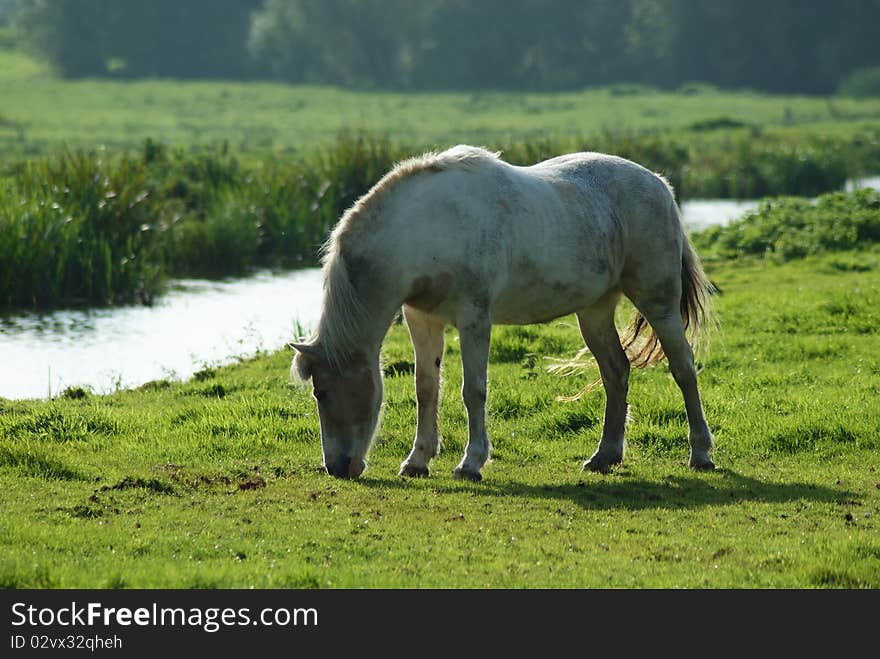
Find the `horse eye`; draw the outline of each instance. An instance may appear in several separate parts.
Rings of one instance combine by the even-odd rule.
[[[313,395],[316,400],[316,401],[320,402],[326,399],[327,395],[327,392],[323,390],[314,390]]]

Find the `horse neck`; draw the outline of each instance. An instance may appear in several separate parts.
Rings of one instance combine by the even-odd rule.
[[[379,267],[363,257],[358,257],[355,268],[349,267],[342,258],[335,259],[326,273],[326,288],[324,304],[318,330],[318,337],[331,359],[341,362],[360,351],[370,359],[377,358],[382,342],[401,303],[379,280]],[[380,259],[372,259],[379,263]]]
[[[378,355],[383,340],[393,319],[393,315],[373,313],[361,318],[357,325],[356,332],[349,332],[343,335],[336,329],[332,327],[335,320],[333,316],[333,311],[325,313],[318,330],[319,341],[325,349],[329,357],[340,365],[359,353],[363,353],[370,361]]]

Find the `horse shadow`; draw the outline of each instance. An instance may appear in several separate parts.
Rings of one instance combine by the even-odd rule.
[[[630,477],[623,471],[623,478],[599,480],[600,476],[587,476],[579,482],[556,485],[510,482],[495,485],[489,479],[478,484],[453,481],[437,482],[432,489],[438,493],[465,493],[478,496],[537,498],[570,501],[587,510],[607,510],[616,509],[636,511],[650,509],[682,510],[709,506],[738,504],[746,502],[781,503],[804,501],[831,503],[843,503],[857,499],[859,495],[849,490],[799,482],[777,483],[754,479],[726,468],[717,470],[710,475],[668,475],[659,480]],[[364,486],[374,488],[407,488],[411,486],[404,478],[367,478],[359,482]]]

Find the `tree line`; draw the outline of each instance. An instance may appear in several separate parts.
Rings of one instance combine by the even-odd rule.
[[[152,0],[148,2],[120,2],[116,0],[0,0],[0,20],[9,24],[27,46],[47,58],[62,77],[259,79],[404,90],[472,89],[563,90],[625,81],[672,89],[694,80],[725,88],[748,88],[770,92],[827,94],[857,70],[880,66],[880,0],[513,0]]]

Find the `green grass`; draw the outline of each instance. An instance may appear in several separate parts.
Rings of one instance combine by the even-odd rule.
[[[236,152],[258,154],[275,151],[289,155],[333,142],[341,131],[393,134],[396,141],[407,144],[445,146],[460,142],[500,145],[543,138],[564,139],[610,133],[655,131],[690,132],[689,142],[705,140],[719,128],[763,128],[786,135],[808,132],[817,136],[864,135],[873,127],[875,148],[877,124],[880,120],[880,99],[861,99],[766,95],[749,92],[722,92],[698,85],[678,93],[658,92],[645,87],[620,86],[565,93],[420,93],[362,92],[315,86],[293,86],[273,83],[145,81],[129,82],[98,80],[65,81],[52,77],[46,67],[13,51],[0,51],[0,162],[56,152],[62,146],[90,149],[103,145],[113,152],[136,148],[149,137],[170,144],[229,144]]]
[[[0,521],[0,585],[7,587],[734,587],[880,588],[880,358],[876,349],[880,324],[880,252],[869,249],[778,263],[757,258],[709,262],[709,274],[723,291],[715,301],[721,325],[700,365],[704,404],[717,440],[717,473],[692,473],[687,468],[686,424],[681,398],[665,365],[634,373],[629,391],[632,415],[626,464],[605,476],[579,471],[598,441],[604,395],[598,389],[576,403],[557,402],[554,397],[575,392],[593,377],[563,378],[546,373],[547,357],[568,356],[580,346],[573,318],[533,327],[495,328],[490,369],[489,428],[495,451],[480,485],[456,481],[450,476],[467,440],[456,333],[448,331],[441,418],[444,447],[428,480],[402,480],[395,474],[410,445],[416,423],[411,350],[403,326],[393,326],[382,352],[387,372],[385,412],[367,472],[359,482],[333,480],[320,471],[319,423],[307,389],[286,383],[290,354],[270,354],[230,367],[207,371],[187,383],[162,382],[100,398],[78,390],[52,401],[0,402],[0,481],[6,506]]]

